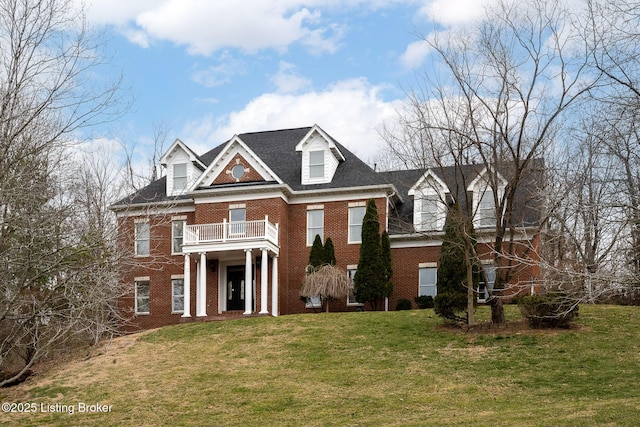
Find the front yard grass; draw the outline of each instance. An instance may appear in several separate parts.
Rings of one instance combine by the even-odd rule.
[[[90,358],[63,365],[11,389],[0,389],[2,401],[78,407],[79,403],[112,405],[109,413],[0,413],[0,425],[86,425],[91,426],[158,425],[379,426],[472,425],[539,426],[556,425],[637,425],[640,415],[640,307],[581,306],[576,328],[568,330],[536,331],[506,330],[493,333],[466,333],[441,327],[441,320],[430,310],[297,315],[171,326],[143,334],[116,339]],[[518,318],[517,307],[507,306],[509,318]],[[479,308],[479,318],[488,318],[488,307]]]

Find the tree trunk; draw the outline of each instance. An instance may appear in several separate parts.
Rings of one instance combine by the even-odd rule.
[[[491,297],[490,300],[491,311],[491,315],[492,323],[497,324],[501,324],[506,322],[504,312],[503,304],[502,300],[498,297]]]
[[[467,325],[469,326],[475,324],[474,315],[474,297],[475,299],[473,284],[473,264],[468,246],[465,244],[466,267],[467,297]]]

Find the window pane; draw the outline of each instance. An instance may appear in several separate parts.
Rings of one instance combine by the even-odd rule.
[[[172,279],[172,311],[176,312],[184,310],[184,283],[183,279]]]
[[[236,209],[230,209],[229,213],[230,219],[229,230],[230,234],[235,235],[244,234],[246,230],[245,226],[246,216],[246,208],[238,208]]]
[[[184,221],[174,221],[172,224],[172,237],[173,235],[172,252],[175,253],[182,253],[183,236],[184,226]]]
[[[484,226],[486,227],[490,226],[495,225],[496,218],[495,211],[495,204],[493,192],[491,189],[486,189],[486,191],[482,194],[479,202],[477,216],[478,214],[479,221],[478,222],[480,226]]]
[[[233,222],[242,222],[246,221],[246,209],[244,208],[239,208],[235,209],[230,209],[230,221]]]
[[[351,286],[349,292],[347,303],[347,304],[352,305],[359,305],[359,304],[355,297],[353,280],[355,276],[355,274],[357,270],[355,269],[351,269],[347,270],[348,277],[349,277],[351,281]]]
[[[321,240],[324,240],[323,230],[324,222],[324,210],[308,210],[307,213],[307,245],[312,245],[316,235],[320,236]]]
[[[324,177],[324,151],[310,151],[309,154],[309,174],[310,178],[320,178]]]
[[[149,313],[149,294],[150,296],[149,282],[145,281],[135,282],[136,300],[136,313]]]
[[[438,213],[439,205],[440,201],[438,195],[427,195],[422,198],[421,217],[421,224],[424,230],[438,230]]]
[[[437,292],[437,268],[419,268],[419,296],[436,296]]]
[[[349,209],[349,234],[348,238],[349,242],[361,242],[362,224],[364,216],[366,212],[366,207],[354,207]]]
[[[149,233],[149,223],[136,223],[135,226],[135,255],[141,255],[139,256],[149,255]]]
[[[187,165],[183,163],[181,164],[175,164],[173,167],[173,184],[174,190],[182,190],[186,189],[187,183]]]

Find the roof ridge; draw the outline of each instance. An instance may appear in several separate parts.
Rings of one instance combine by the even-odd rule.
[[[287,128],[271,130],[256,131],[250,132],[245,132],[238,134],[238,136],[245,135],[251,135],[260,134],[271,133],[289,131],[299,130],[306,129],[310,129],[314,126],[301,126],[303,127]]]

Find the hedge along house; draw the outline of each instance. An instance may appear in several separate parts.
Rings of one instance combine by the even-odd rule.
[[[117,214],[121,247],[129,256],[121,277],[132,291],[120,300],[123,313],[132,315],[134,328],[148,328],[198,319],[210,319],[230,313],[273,315],[310,312],[318,309],[318,301],[300,299],[300,292],[312,243],[317,234],[325,241],[329,236],[334,243],[337,265],[353,277],[359,260],[362,221],[368,199],[375,200],[380,220],[380,232],[387,228],[391,234],[394,271],[394,292],[389,307],[402,298],[413,299],[420,295],[436,295],[435,277],[447,206],[433,202],[427,189],[440,180],[442,191],[450,193],[446,178],[431,170],[377,173],[315,124],[311,127],[240,134],[199,157],[179,139],[174,142],[161,159],[166,175],[111,207]],[[357,310],[361,306],[352,296],[342,301],[331,301],[331,311]],[[539,221],[528,213],[525,234],[528,239],[536,235]],[[479,178],[470,190],[479,201],[485,191]],[[517,280],[532,281],[537,272],[530,269],[521,274]],[[481,177],[483,172],[470,169],[467,173]],[[522,212],[535,212],[523,203]]]

